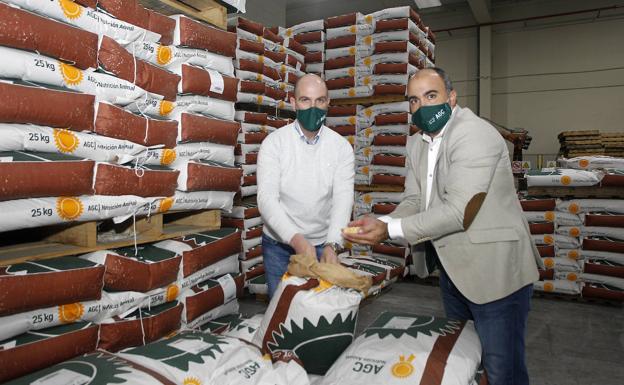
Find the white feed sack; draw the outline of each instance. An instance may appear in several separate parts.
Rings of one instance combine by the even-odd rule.
[[[398,113],[403,113],[409,111],[409,102],[405,101],[406,102],[398,102],[390,103],[376,104],[362,110],[362,114],[367,117],[373,120],[376,116],[381,114]]]
[[[162,96],[148,92],[132,83],[105,73],[95,72],[91,70],[83,70],[49,57],[16,49],[0,46],[0,57],[4,58],[0,62],[0,78],[20,79],[26,82],[32,82],[52,86],[65,88],[96,96],[96,102],[106,102],[121,106],[125,106],[134,102],[148,97],[157,100],[162,100]]]
[[[354,56],[358,59],[372,55],[374,52],[374,47],[364,45],[345,47],[330,49],[325,50],[325,61],[342,57]],[[328,71],[334,71],[330,70]]]
[[[201,191],[185,192],[177,190],[173,197],[160,198],[152,203],[150,206],[138,211],[136,215],[150,215],[158,213],[163,213],[169,211],[185,211],[204,210],[208,209],[213,210],[228,210],[232,209],[235,192],[221,191]]]
[[[16,5],[23,9],[28,10],[40,15],[98,34],[100,36],[107,36],[123,45],[129,44],[138,41],[156,42],[160,40],[161,36],[155,32],[149,31],[139,27],[115,18],[105,13],[81,6],[73,1],[62,0],[58,1],[16,0],[5,0],[7,3]]]
[[[30,330],[38,330],[79,321],[101,322],[106,319],[131,313],[137,309],[148,305],[148,295],[144,293],[126,291],[122,292],[103,292],[100,300],[79,302],[46,308],[0,317],[0,341],[26,332]]]
[[[539,186],[549,187],[552,186],[568,186],[572,187],[585,186],[593,186],[599,184],[604,176],[604,173],[600,171],[587,171],[571,169],[543,169],[540,171],[530,171],[527,175],[527,183],[528,187]]]
[[[617,214],[624,214],[624,199],[576,199],[572,200],[563,200],[557,202],[556,211],[567,212],[575,214],[597,212]]]
[[[260,346],[263,352],[271,354],[274,361],[294,359],[302,363],[308,373],[317,374],[324,374],[338,357],[353,341],[359,305],[363,295],[352,289],[344,289],[316,279],[306,279],[288,275],[284,275],[268,307],[261,325],[253,341],[255,345]]]
[[[234,70],[232,58],[216,54],[205,50],[190,48],[171,46],[163,46],[157,43],[143,42],[134,42],[136,43],[126,48],[138,58],[155,65],[166,69],[180,76],[182,64],[194,65],[207,70],[213,70],[228,76],[234,76]]]
[[[363,77],[372,75],[373,71],[372,67],[361,65],[363,66],[341,68],[337,69],[327,70],[324,72],[325,80],[329,80],[341,78],[346,77]],[[310,65],[307,65],[308,70]]]
[[[565,235],[557,234],[532,234],[531,237],[537,246],[549,246],[553,245],[563,249],[570,249],[579,248],[581,244],[579,238]]]
[[[350,36],[354,35],[359,36],[367,36],[373,34],[375,30],[375,26],[373,22],[373,24],[360,24],[348,26],[334,28],[330,28],[326,30],[326,36],[327,40],[346,36]]]
[[[559,167],[585,170],[602,169],[624,169],[624,158],[620,158],[607,156],[584,156],[567,159],[563,158],[557,160]]]
[[[26,124],[6,124],[0,123],[0,136],[2,140],[0,144],[0,151],[24,151],[66,154],[97,161],[115,163],[124,163],[131,160],[135,156],[146,151],[147,147],[131,142],[88,133]]]
[[[265,359],[257,348],[237,338],[216,335],[198,331],[185,331],[175,336],[140,347],[127,349],[116,354],[120,357],[154,371],[162,375],[175,384],[188,384],[221,385],[225,384],[266,385],[272,384],[277,385],[300,384],[304,385],[308,383],[306,374],[297,364],[279,365],[273,366],[270,360]]]
[[[37,227],[79,221],[92,221],[113,218],[125,219],[142,210],[157,198],[144,198],[130,195],[122,196],[113,196],[95,195],[93,196],[36,198],[14,200],[0,202],[0,210],[9,220],[0,221],[0,232],[18,229]]]
[[[180,114],[184,112],[201,114],[210,117],[226,120],[234,120],[235,111],[234,104],[236,103],[208,97],[196,95],[186,95],[182,96],[178,96],[176,100],[176,106],[168,117],[174,120],[179,120]]]
[[[533,287],[536,291],[565,294],[572,295],[577,295],[581,294],[582,285],[577,282],[575,282],[565,279],[557,279],[553,280],[549,280],[541,281],[534,282]]]
[[[429,316],[422,316],[406,313],[396,313],[386,312],[381,314],[373,324],[366,329],[340,357],[326,375],[320,385],[372,385],[417,384],[467,385],[472,383],[481,361],[481,346],[472,321],[466,323]]]
[[[583,222],[579,215],[565,212],[553,211],[524,211],[523,214],[529,223],[539,223],[543,222],[554,223],[561,226],[580,226]]]
[[[362,86],[358,87],[354,87],[345,89],[329,90],[329,97],[332,99],[359,98],[364,97],[368,97],[373,95],[373,88],[368,86]]]
[[[624,228],[612,227],[586,226],[560,226],[554,231],[558,234],[567,235],[573,237],[603,237],[608,238],[613,240],[624,241]]]
[[[279,27],[279,35],[284,38],[289,38],[301,33],[317,31],[323,31],[325,28],[324,19],[319,19],[321,20],[316,20],[302,23],[292,26],[288,28]]]

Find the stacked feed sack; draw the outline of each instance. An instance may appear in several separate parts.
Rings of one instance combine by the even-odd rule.
[[[250,197],[245,199],[234,207],[230,212],[223,212],[222,216],[222,225],[237,228],[241,231],[242,245],[239,256],[241,270],[246,276],[246,282],[262,274],[263,270],[262,248],[261,243],[263,227],[263,221],[254,198]]]
[[[304,61],[306,67],[305,72],[312,73],[322,76],[323,70],[325,43],[326,38],[325,33],[325,27],[324,20],[315,20],[292,26],[288,28],[279,27],[274,31],[286,41],[293,42],[303,47]]]
[[[551,239],[554,247],[553,269],[545,275],[556,282],[567,280],[566,285],[578,285],[583,297],[601,298],[619,301],[624,301],[624,258],[624,219],[624,200],[620,199],[618,191],[624,184],[623,168],[624,159],[604,156],[583,156],[575,158],[558,160],[558,164],[566,168],[558,169],[543,169],[538,172],[530,172],[527,177],[530,191],[558,195],[558,189],[566,188],[568,192],[565,198],[549,200],[555,203],[545,217],[554,218],[554,235],[542,238],[546,240]],[[565,261],[574,268],[562,268],[556,261]],[[588,199],[588,195],[604,195],[605,199]],[[545,290],[556,291],[556,287],[548,286]],[[564,220],[558,218],[574,218],[574,220]],[[582,188],[591,188],[588,192]],[[573,240],[564,242],[560,240]]]
[[[99,330],[96,317],[83,317],[86,308],[81,304],[94,304],[108,301],[102,294],[103,278],[106,270],[103,265],[71,257],[62,257],[31,263],[27,262],[4,266],[0,270],[0,359],[0,381],[4,382],[9,380],[91,351],[97,347]]]
[[[363,65],[361,61],[373,54],[373,47],[371,43],[371,35],[374,31],[374,21],[359,13],[327,18],[326,23],[327,27],[326,34],[327,38],[325,56],[324,74],[332,99],[358,98],[372,96],[373,90],[370,80],[371,71],[369,67]]]
[[[113,18],[104,12],[83,7],[71,1],[35,3],[15,0],[9,5],[1,3],[0,49],[6,59],[0,65],[1,89],[0,130],[6,135],[0,146],[4,158],[2,173],[4,182],[2,204],[5,216],[0,225],[1,231],[76,221],[85,221],[127,216],[151,208],[162,197],[173,194],[171,181],[177,178],[178,171],[145,165],[121,166],[146,154],[149,146],[175,147],[176,122],[151,120],[131,113],[125,109],[148,98],[164,104],[165,98],[174,99],[179,77],[133,57],[122,45],[151,44],[161,40],[161,35]],[[116,178],[121,182],[114,186],[111,180]],[[159,184],[154,183],[156,178],[162,178]],[[11,80],[31,83],[26,85]],[[107,67],[108,72],[97,69]]]
[[[329,107],[325,124],[327,126],[347,139],[352,146],[355,146],[357,132],[361,129],[368,127],[368,119],[363,117],[361,114],[363,106],[359,105],[350,105],[346,106],[331,106]]]
[[[404,185],[406,173],[406,149],[407,139],[413,131],[411,127],[408,102],[396,102],[392,103],[376,104],[360,111],[360,118],[366,124],[357,133],[355,146],[356,158],[356,184],[363,185],[388,185],[400,187]]]

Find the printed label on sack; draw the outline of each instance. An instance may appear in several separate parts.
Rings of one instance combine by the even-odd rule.
[[[180,339],[167,345],[174,348],[188,353],[194,355],[196,355],[203,351],[211,349],[211,345],[201,340],[190,340]]]
[[[237,287],[235,282],[231,275],[225,275],[217,279],[222,288],[224,295],[224,304],[236,298]]]
[[[13,157],[7,156],[9,157],[0,157],[0,163],[5,162],[11,162],[13,161]]]
[[[58,370],[32,382],[31,385],[80,385],[87,384],[91,381],[90,377],[74,371],[63,368],[63,369]]]
[[[395,316],[389,321],[385,324],[383,328],[390,329],[401,329],[406,330],[418,319],[411,317],[405,317]]]
[[[219,73],[213,70],[208,69],[207,71],[209,72],[211,80],[210,91],[215,93],[222,94],[223,94],[224,90],[224,81],[223,76]]]

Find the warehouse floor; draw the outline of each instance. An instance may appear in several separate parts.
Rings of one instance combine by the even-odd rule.
[[[532,385],[624,385],[624,310],[618,307],[536,298],[532,302],[532,310],[529,317],[528,327],[527,350],[529,372]],[[373,321],[381,311],[405,311],[424,314],[444,315],[438,288],[407,282],[401,282],[393,285],[390,290],[373,300],[365,301],[361,308],[358,323],[358,333]],[[246,297],[240,301],[242,314],[251,315],[264,311],[266,304],[257,301],[252,297]]]

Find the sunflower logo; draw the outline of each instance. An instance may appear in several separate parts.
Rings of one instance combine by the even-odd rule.
[[[544,235],[543,239],[544,241],[547,245],[551,245],[554,244],[554,239],[552,235]]]
[[[578,275],[575,273],[571,272],[567,274],[566,278],[567,280],[576,282],[578,279]]]
[[[278,105],[278,109],[285,109],[286,104],[285,103],[284,101],[279,101]]]
[[[286,30],[286,35],[287,37],[291,37],[293,34],[293,30],[289,28],[289,29]]]
[[[348,118],[348,120],[349,124],[354,125],[355,125],[356,121],[356,117],[354,116],[352,116]]]
[[[262,55],[258,55],[258,59],[259,63],[264,64],[265,60],[265,57]]]
[[[543,287],[545,292],[553,292],[554,290],[554,286],[552,282],[545,282]]]
[[[577,227],[572,227],[569,231],[569,235],[572,237],[579,237],[581,233],[580,229]]]
[[[546,211],[544,215],[544,219],[549,222],[553,222],[555,219],[555,213],[552,211]]]
[[[406,359],[403,355],[399,356],[399,362],[395,363],[391,368],[391,372],[394,377],[401,378],[406,378],[413,374],[414,370],[414,365],[413,367],[412,362],[416,357],[412,354]]]
[[[356,25],[352,25],[349,29],[349,32],[353,34],[355,34],[357,31]]]
[[[369,171],[369,167],[368,166],[364,166],[363,168],[362,166],[362,173],[366,175],[368,175],[370,170]]]
[[[350,47],[349,50],[349,54],[353,56],[354,55],[356,54],[356,47]],[[352,74],[351,76],[353,76]]]
[[[571,182],[571,177],[567,175],[565,175],[561,177],[561,184],[565,186],[568,186]]]
[[[83,72],[79,69],[71,65],[62,62],[58,62],[61,74],[66,85],[73,86],[79,85],[82,81],[84,77]]]
[[[579,254],[578,250],[570,250],[567,255],[568,257],[568,258],[576,260],[579,259]]]
[[[160,100],[159,110],[159,114],[162,116],[166,116],[170,114],[174,109],[175,107],[174,103],[166,100],[162,100],[161,102]]]
[[[160,161],[161,165],[165,165],[164,166],[172,164],[176,159],[177,157],[176,151],[173,149],[163,149]]]
[[[347,141],[352,145],[354,145],[355,141],[355,137],[353,136],[350,136],[346,137]]]
[[[170,302],[176,299],[179,294],[179,287],[175,284],[170,284],[166,289],[166,302]]]
[[[261,95],[257,95],[257,104],[262,104],[263,102],[263,96]]]
[[[262,81],[263,79],[263,75],[261,74],[256,74],[256,81]]]
[[[64,14],[68,19],[73,20],[77,19],[81,16],[83,11],[83,7],[77,4],[72,0],[58,0],[61,8]]]
[[[371,46],[373,42],[372,36],[366,36],[364,39],[364,43],[369,46]]]
[[[584,169],[588,167],[589,165],[589,161],[586,159],[581,159],[579,162],[579,167],[583,168]]]
[[[72,132],[68,130],[64,129],[53,129],[53,135],[56,147],[62,153],[73,153],[76,149],[80,143],[78,137]]]
[[[174,198],[172,197],[168,197],[162,199],[159,204],[159,212],[161,213],[166,212],[171,209],[172,206],[174,202]]]
[[[365,115],[370,118],[371,117],[373,113],[372,109],[368,108],[365,110],[364,111]]]
[[[555,263],[553,258],[544,258],[543,260],[545,268],[552,269],[555,265]]]
[[[78,218],[84,212],[84,207],[82,203],[78,198],[74,197],[58,197],[56,207],[57,215],[64,220],[74,220]]]
[[[279,83],[279,88],[282,90],[286,90],[286,88],[287,84],[285,83]]]
[[[354,88],[350,88],[348,92],[348,95],[351,97],[355,97],[356,95],[356,90]]]
[[[281,65],[280,70],[281,74],[285,74],[287,72],[287,68],[286,65]]]
[[[369,76],[365,76],[367,77],[364,77],[363,83],[364,85],[369,86],[371,83],[371,77]]]
[[[263,43],[263,39],[264,40],[262,36],[258,36],[257,35],[256,40],[258,43]]]
[[[80,319],[84,314],[84,307],[81,303],[77,302],[77,303],[68,304],[59,306],[58,310],[59,320],[63,323],[72,323]]]
[[[370,67],[372,63],[372,59],[371,61],[370,57],[368,57],[364,59],[364,65],[368,66]]]
[[[573,214],[578,214],[580,210],[580,209],[579,205],[575,203],[571,203],[568,208],[568,211]]]
[[[352,67],[348,69],[348,72],[349,76],[355,76],[356,74],[356,68],[354,67]]]
[[[367,194],[363,196],[363,199],[364,203],[369,204],[373,203],[372,202],[372,198],[373,199],[371,195]]]
[[[157,60],[158,64],[163,65],[164,65],[168,64],[171,60],[173,55],[172,56],[172,51],[170,47],[168,46],[163,46],[159,45],[157,48]]]
[[[202,385],[201,381],[196,377],[188,377],[183,380],[183,385]]]
[[[329,282],[322,279],[319,279],[319,285],[313,289],[316,292],[321,292],[326,290],[332,287],[333,285]]]

